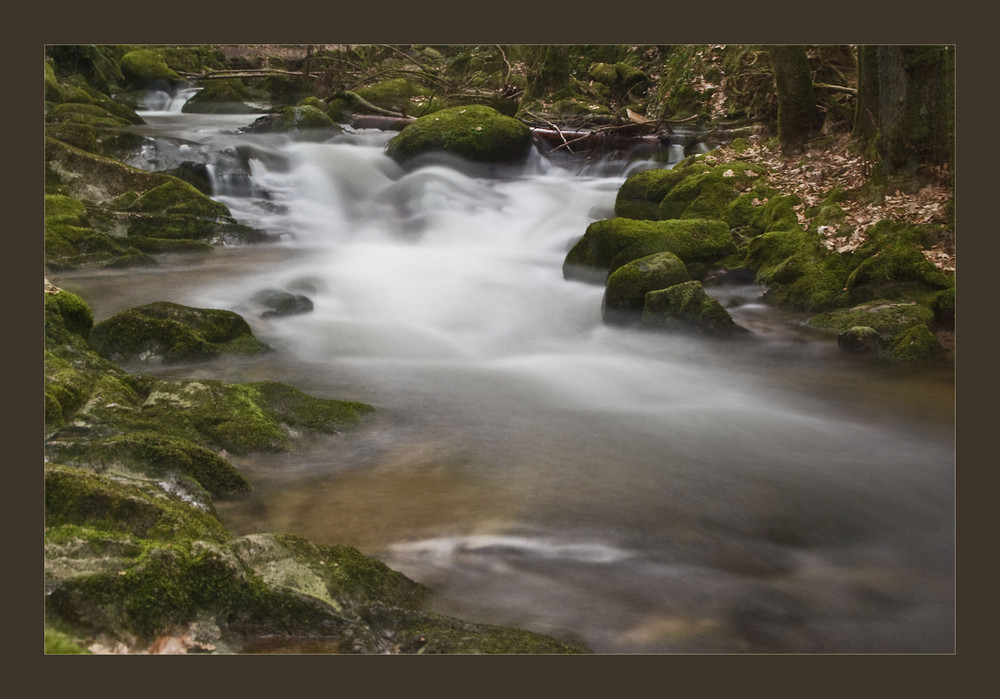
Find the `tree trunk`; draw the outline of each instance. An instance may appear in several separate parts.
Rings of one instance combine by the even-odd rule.
[[[777,91],[778,113],[778,135],[782,150],[786,155],[799,150],[820,130],[821,118],[817,105],[810,67],[804,46],[789,46],[773,46],[771,53]]]
[[[950,165],[954,152],[954,48],[947,46],[891,46],[863,46],[859,53],[859,90],[854,135],[860,145],[878,165],[879,171],[884,175],[913,173],[923,164]]]

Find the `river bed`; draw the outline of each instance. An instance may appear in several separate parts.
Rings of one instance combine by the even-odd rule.
[[[591,221],[612,216],[616,189],[641,162],[596,168],[560,167],[535,154],[524,167],[482,178],[440,164],[406,173],[382,153],[390,134],[366,130],[316,144],[235,132],[252,117],[207,117],[167,111],[143,114],[150,143],[135,163],[156,170],[187,159],[211,165],[219,198],[239,220],[275,235],[272,244],[220,247],[208,255],[164,257],[157,269],[66,272],[51,281],[86,298],[99,321],[127,307],[158,300],[238,311],[275,351],[261,358],[136,368],[163,376],[285,381],[319,397],[365,401],[379,409],[361,428],[332,438],[308,438],[291,454],[230,457],[255,485],[252,497],[215,504],[233,533],[288,530],[321,542],[353,545],[432,588],[431,609],[475,621],[523,627],[582,642],[599,653],[946,653],[954,650],[954,377],[951,369],[892,365],[840,354],[833,339],[802,328],[805,315],[768,307],[754,286],[712,289],[751,336],[725,341],[607,326],[601,320],[602,287],[562,278],[562,259]],[[309,314],[264,318],[251,297],[265,287],[307,295],[315,306]],[[236,153],[251,153],[249,173],[234,167]]]

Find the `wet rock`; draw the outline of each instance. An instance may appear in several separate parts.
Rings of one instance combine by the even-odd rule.
[[[885,341],[873,328],[861,326],[855,326],[837,336],[838,346],[842,351],[854,353],[877,353],[885,345]]]
[[[251,298],[254,303],[267,309],[261,313],[261,317],[280,317],[311,312],[314,307],[313,302],[306,295],[295,294],[277,289],[266,289],[259,292]]]

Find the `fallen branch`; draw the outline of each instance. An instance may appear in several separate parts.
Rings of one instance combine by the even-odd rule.
[[[857,89],[851,87],[819,83],[814,83],[814,89],[826,90],[828,91],[845,93],[853,95],[857,95]]]

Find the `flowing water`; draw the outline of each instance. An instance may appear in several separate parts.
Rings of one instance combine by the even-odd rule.
[[[607,163],[586,169],[556,165],[535,154],[523,168],[484,175],[439,163],[406,173],[382,153],[390,132],[356,132],[322,143],[294,142],[282,136],[237,134],[253,117],[187,115],[165,108],[145,114],[149,144],[134,162],[154,170],[191,160],[209,165],[219,198],[239,220],[276,235],[273,243],[222,247],[207,255],[166,257],[156,269],[73,272],[52,279],[91,302],[98,321],[129,306],[159,300],[239,311],[275,351],[263,358],[141,369],[167,376],[286,381],[316,396],[367,401],[379,412],[357,431],[305,441],[293,454],[233,458],[256,487],[249,499],[216,503],[222,520],[236,533],[289,530],[323,543],[351,544],[431,587],[430,609],[475,621],[523,627],[578,641],[601,653],[862,652],[952,652],[954,637],[954,384],[951,370],[894,366],[840,355],[831,339],[802,329],[803,315],[767,307],[752,286],[714,290],[751,337],[720,341],[606,326],[601,321],[602,286],[564,280],[560,265],[569,247],[594,219],[611,216],[616,191],[635,164]],[[309,296],[312,313],[264,318],[251,297],[267,287]]]

